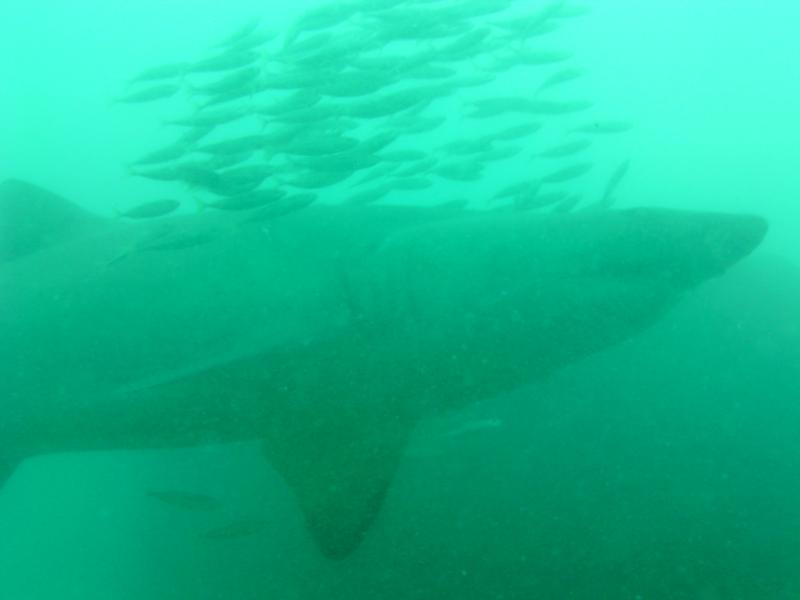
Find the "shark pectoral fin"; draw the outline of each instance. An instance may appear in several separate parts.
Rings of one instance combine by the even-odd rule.
[[[322,553],[329,558],[343,559],[357,548],[378,514],[403,454],[413,424],[395,418],[381,419],[373,418],[358,411],[347,412],[320,420],[319,414],[311,426],[306,419],[303,427],[285,427],[271,432],[264,439],[263,445],[265,456],[283,477],[297,498],[308,528]]]

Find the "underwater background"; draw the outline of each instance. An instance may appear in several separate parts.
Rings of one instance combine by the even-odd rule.
[[[447,143],[536,122],[542,128],[508,141],[520,154],[488,165],[480,177],[442,170],[428,187],[388,191],[384,201],[431,204],[462,199],[480,209],[493,209],[497,191],[529,178],[551,178],[558,201],[598,202],[622,164],[626,175],[615,186],[615,206],[653,206],[758,213],[769,218],[771,231],[758,257],[686,302],[646,334],[503,398],[421,425],[382,513],[359,552],[342,562],[328,562],[312,547],[286,486],[250,444],[173,451],[49,456],[25,462],[0,493],[0,599],[235,598],[572,598],[655,599],[800,598],[800,267],[800,177],[798,173],[800,42],[794,30],[800,11],[794,3],[669,2],[550,3],[516,0],[508,17],[489,13],[472,18],[477,28],[558,5],[577,7],[568,19],[529,44],[554,60],[505,71],[483,85],[454,89],[425,109],[447,122],[395,146],[405,151],[437,151],[446,165],[457,151]],[[211,57],[216,43],[257,16],[260,27],[282,34],[263,47],[267,57],[302,15],[322,3],[302,0],[290,3],[143,1],[131,3],[35,1],[4,7],[0,27],[0,179],[23,178],[106,216],[163,196],[180,199],[184,211],[195,210],[211,196],[179,182],[148,179],[132,162],[174,141],[177,128],[163,122],[194,113],[197,94],[182,88],[177,95],[151,102],[124,102],[132,78],[151,66]],[[468,116],[482,97],[545,97],[547,102],[586,103],[586,109],[565,111],[557,104],[492,121]],[[184,488],[217,500],[222,509],[198,510],[158,501],[148,490]],[[571,143],[589,125],[620,131],[586,135],[592,146],[554,161],[538,156]],[[323,202],[344,202],[352,192],[349,181],[313,188]],[[485,74],[489,68],[479,44],[458,75]],[[255,524],[245,535],[202,536],[229,523]],[[702,303],[733,296],[729,312],[717,311],[698,319]],[[470,2],[400,2],[421,13]],[[540,91],[548,78],[573,69],[580,75]],[[260,131],[242,124],[230,126],[231,136]],[[212,76],[188,84],[208,85]]]

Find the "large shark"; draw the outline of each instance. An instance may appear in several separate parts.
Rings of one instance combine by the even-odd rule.
[[[94,216],[55,194],[13,179],[0,187],[0,485],[22,459],[50,452],[173,447],[252,439],[263,441],[264,454],[293,490],[312,535],[327,557],[345,557],[357,547],[379,510],[413,427],[425,415],[461,406],[521,386],[639,332],[657,319],[686,292],[749,254],[765,236],[766,224],[760,217],[644,208],[562,214],[463,211],[451,208],[314,206],[274,219],[211,211],[132,223]]]

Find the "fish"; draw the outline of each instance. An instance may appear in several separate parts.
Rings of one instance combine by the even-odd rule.
[[[488,66],[488,70],[494,72],[505,71],[514,67],[528,66],[529,67],[537,67],[566,61],[573,58],[573,54],[569,52],[557,51],[533,51],[525,49],[515,49],[510,51],[505,51],[493,57],[493,62]]]
[[[623,160],[613,172],[608,181],[601,197],[596,203],[590,207],[594,209],[605,210],[611,207],[614,203],[614,193],[629,170],[630,164],[630,160]]]
[[[439,146],[437,149],[446,153],[454,155],[467,155],[480,153],[490,148],[492,139],[488,136],[477,139],[458,139]]]
[[[118,213],[119,217],[130,219],[146,219],[159,217],[167,215],[173,212],[179,208],[181,203],[179,201],[171,199],[164,199],[147,202]]]
[[[414,177],[418,175],[429,173],[440,161],[434,157],[429,157],[411,162],[404,167],[400,168],[393,173],[393,175],[399,178]]]
[[[532,122],[508,127],[508,128],[485,135],[481,139],[484,143],[498,141],[509,141],[529,136],[538,131],[542,128],[542,123]]]
[[[165,124],[191,127],[196,128],[214,127],[215,126],[233,122],[248,116],[247,110],[237,106],[214,110],[201,110],[197,112],[192,116],[169,119],[164,121]]]
[[[302,109],[310,108],[318,103],[323,98],[315,89],[301,89],[294,92],[287,98],[280,100],[274,101],[268,104],[258,106],[254,109],[257,113],[270,116],[275,116]]]
[[[593,103],[582,101],[552,101],[538,100],[522,97],[500,97],[488,99],[478,100],[471,103],[474,112],[466,114],[472,118],[483,118],[492,117],[508,113],[545,114],[565,114],[587,110]]]
[[[572,133],[591,134],[596,134],[600,135],[607,134],[615,134],[627,132],[633,128],[632,122],[624,121],[597,121],[572,129]]]
[[[546,78],[539,86],[536,91],[536,95],[552,88],[577,79],[584,76],[586,72],[583,68],[571,67],[560,70]]]
[[[155,489],[151,488],[146,490],[146,495],[159,501],[171,507],[186,511],[195,512],[201,512],[216,511],[221,509],[223,505],[221,501],[209,495],[171,489]]]
[[[590,163],[580,163],[560,169],[542,177],[541,180],[544,183],[559,183],[577,178],[587,173],[591,170],[593,165]]]
[[[118,97],[114,99],[114,103],[141,103],[164,99],[172,97],[180,90],[182,86],[178,84],[169,83],[165,83],[132,92],[123,96]]]
[[[238,28],[215,45],[218,47],[234,46],[251,36],[257,29],[261,21],[261,17],[257,16],[254,16],[250,18]]]
[[[549,148],[534,155],[539,157],[551,159],[554,158],[561,158],[574,155],[587,149],[592,145],[591,140],[585,139],[581,139],[576,141],[566,142]]]
[[[496,192],[493,197],[494,201],[505,198],[514,197],[524,193],[529,193],[538,189],[541,185],[541,181],[534,179],[532,180],[526,180],[509,185]]]
[[[0,483],[11,477],[17,465],[33,456],[74,451],[187,447],[215,441],[259,441],[265,458],[283,478],[303,515],[304,527],[324,557],[340,560],[352,554],[370,532],[416,425],[433,414],[464,408],[547,378],[571,364],[639,335],[702,283],[725,272],[759,247],[769,228],[763,218],[750,215],[647,208],[564,212],[441,211],[420,206],[332,206],[317,202],[288,218],[270,221],[271,236],[222,234],[238,218],[214,210],[175,217],[175,231],[151,242],[166,245],[107,266],[109,259],[154,229],[151,221],[124,223],[90,213],[55,193],[17,179],[0,182],[0,340],[0,422]],[[209,243],[167,245],[211,235]],[[98,327],[99,318],[115,327]]]
[[[284,190],[277,188],[265,188],[245,193],[219,198],[212,202],[203,203],[204,207],[227,211],[232,211],[249,210],[279,201],[287,194]]]
[[[145,166],[167,162],[181,157],[185,155],[187,151],[187,145],[184,141],[180,140],[179,141],[160,149],[153,151],[142,156],[132,162],[130,166]]]
[[[453,181],[476,181],[481,178],[484,165],[478,161],[472,160],[465,160],[463,161],[442,163],[437,166],[431,171],[440,177]]]
[[[262,532],[267,527],[267,522],[265,519],[251,518],[243,518],[215,528],[208,530],[201,534],[203,538],[217,541],[235,539],[254,535]]]
[[[432,186],[433,182],[429,179],[416,177],[407,177],[405,178],[397,178],[387,181],[386,186],[392,190],[417,190],[426,189]]]
[[[350,204],[357,205],[364,205],[373,203],[379,201],[391,192],[392,188],[388,185],[381,185],[352,194],[348,194],[345,201]]]
[[[245,223],[261,222],[275,219],[293,213],[313,204],[317,199],[317,194],[311,193],[301,193],[288,196],[266,205],[253,212],[245,219]]]
[[[253,135],[248,135],[221,141],[197,147],[195,150],[199,152],[211,154],[239,154],[246,151],[257,150],[262,149],[268,141],[268,137],[262,134],[257,134]]]
[[[489,150],[483,152],[477,157],[484,162],[489,162],[508,159],[513,157],[522,152],[523,148],[522,146],[517,146],[507,145],[509,146],[495,147]]]
[[[424,151],[420,150],[406,149],[408,150],[397,150],[383,153],[377,156],[383,161],[388,162],[402,162],[400,163],[415,161],[424,159],[428,157],[428,153]]]
[[[579,194],[575,193],[573,194],[565,194],[559,202],[553,207],[553,213],[558,214],[565,214],[573,211],[580,203],[583,197]]]
[[[191,85],[192,92],[199,92],[207,94],[223,94],[242,89],[245,86],[250,85],[260,75],[261,71],[260,67],[254,66],[247,66],[231,72],[227,75],[215,81],[199,85]],[[250,92],[253,87],[249,87],[245,89]]]
[[[292,46],[300,35],[309,31],[331,28],[344,22],[356,13],[357,9],[355,5],[347,2],[323,5],[307,11],[292,23],[285,37],[284,48],[288,48]]]
[[[347,152],[342,152],[310,157],[291,158],[291,162],[294,166],[312,171],[335,172],[347,172],[351,174],[364,169],[367,169],[379,163],[381,159],[374,155],[369,153],[361,152],[357,149]]]
[[[236,69],[250,65],[256,61],[259,57],[258,53],[253,51],[247,50],[248,51],[228,52],[207,58],[190,64],[187,73],[203,73],[225,71]]]
[[[161,65],[144,70],[130,80],[129,84],[167,79],[172,79],[183,76],[189,66],[189,63],[183,62]]]
[[[304,171],[282,177],[280,181],[284,184],[303,189],[319,189],[331,186],[344,181],[352,175],[352,172],[346,171],[330,171],[326,172],[320,171]]]

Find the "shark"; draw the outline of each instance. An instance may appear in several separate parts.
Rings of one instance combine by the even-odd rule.
[[[311,536],[325,556],[341,560],[358,548],[379,513],[412,432],[419,420],[517,389],[645,330],[695,287],[722,273],[756,249],[768,231],[760,216],[648,208],[543,213],[466,210],[462,207],[315,205],[272,219],[255,219],[239,213],[211,210],[136,221],[99,216],[48,190],[18,179],[0,185],[0,487],[21,461],[50,453],[172,448],[250,440],[261,442],[264,456],[292,490]]]

